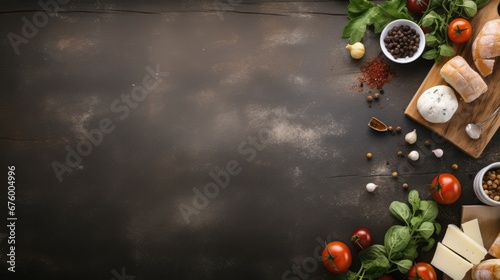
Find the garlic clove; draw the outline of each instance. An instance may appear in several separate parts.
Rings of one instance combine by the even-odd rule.
[[[366,186],[366,190],[369,192],[372,192],[379,186],[373,183],[368,183]]]
[[[350,52],[351,57],[354,59],[360,59],[364,56],[365,52],[365,48],[363,44],[359,42],[352,44],[351,46],[349,43],[346,47]]]
[[[432,150],[432,152],[437,158],[441,158],[442,157],[444,153],[443,150],[438,148],[439,149],[436,149]]]
[[[417,136],[416,129],[414,129],[414,130],[410,132],[405,135],[405,141],[409,144],[414,144],[417,140]]]
[[[413,161],[417,161],[419,158],[419,154],[418,152],[414,150],[415,151],[411,151],[408,155],[407,157],[411,160]]]

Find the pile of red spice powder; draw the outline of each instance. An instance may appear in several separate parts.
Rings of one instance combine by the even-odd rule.
[[[395,71],[389,65],[384,62],[382,58],[377,58],[361,67],[362,76],[359,77],[358,80],[361,84],[361,85],[366,84],[372,88],[382,89],[382,86],[390,81],[395,74]]]

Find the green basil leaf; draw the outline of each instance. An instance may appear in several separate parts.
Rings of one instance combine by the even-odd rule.
[[[438,207],[436,202],[435,201],[427,200],[422,200],[420,204],[421,218],[422,216],[423,221],[434,222],[434,221],[438,215]]]
[[[408,201],[412,207],[413,213],[414,213],[419,210],[420,206],[420,199],[419,194],[417,190],[411,190],[408,195]]]
[[[409,227],[399,225],[391,226],[384,236],[384,243],[385,249],[388,255],[389,259],[391,259],[391,256],[396,253],[404,250],[410,241],[411,240],[411,236]]]
[[[418,248],[416,240],[412,238],[406,247],[403,252],[403,259],[415,260],[418,256],[417,248]]]
[[[370,279],[375,279],[382,276],[387,273],[390,269],[391,268],[391,264],[389,260],[384,256],[380,256],[371,262],[367,264],[363,264],[363,269],[364,267],[365,271],[364,277]]]
[[[411,218],[411,222],[410,223],[413,228],[417,228],[422,224],[423,220],[421,216],[415,216]]]
[[[435,227],[434,229],[434,224],[430,222],[424,222],[418,227],[418,231],[421,236],[425,239],[429,239],[432,235],[434,233]]]
[[[409,207],[404,203],[398,201],[394,201],[390,204],[389,209],[390,213],[396,218],[401,221],[407,223],[405,224],[409,224],[412,214]]]
[[[433,48],[438,46],[440,42],[438,38],[433,34],[429,33],[428,33],[426,34],[425,35],[425,39],[427,48],[428,47]]]
[[[361,251],[360,250],[359,257],[360,259],[363,264],[363,265],[367,264],[372,261],[381,256],[387,257],[387,254],[384,246],[379,244],[373,244],[373,245]]]
[[[439,17],[440,17],[436,12],[432,11],[430,11],[430,12],[422,17],[421,22],[421,26],[424,27],[430,27],[438,22]]]
[[[407,274],[413,264],[412,260],[405,259],[403,260],[397,261],[396,264],[399,271],[403,274]]]
[[[428,240],[427,238],[427,243],[426,245],[422,247],[422,251],[426,252],[430,251],[433,247],[435,245],[436,241],[434,238],[429,238]]]
[[[434,225],[436,234],[437,234],[439,235],[442,229],[441,223],[440,225],[438,222],[434,222],[433,225]]]
[[[435,49],[431,49],[426,51],[422,54],[422,58],[429,60],[431,60],[436,59],[436,58],[438,55],[438,51]]]
[[[474,1],[470,0],[465,0],[462,6],[466,16],[470,18],[474,17],[476,15],[477,11],[477,5]]]
[[[455,55],[455,51],[454,50],[451,46],[446,44],[443,44],[439,46],[439,54],[442,56],[451,56]]]

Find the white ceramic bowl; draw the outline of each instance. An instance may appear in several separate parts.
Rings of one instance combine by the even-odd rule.
[[[380,35],[380,46],[385,56],[389,59],[397,63],[409,63],[413,61],[420,57],[423,52],[425,48],[425,35],[423,31],[417,24],[412,21],[404,19],[399,19],[391,22],[384,28]],[[412,57],[398,58],[397,59],[389,52],[385,46],[384,38],[386,37],[388,33],[392,28],[396,26],[401,26],[399,25],[408,26],[411,28],[416,30],[417,34],[419,34],[420,42],[417,50]]]
[[[485,167],[478,172],[475,177],[473,184],[473,188],[476,195],[480,201],[487,205],[494,206],[500,206],[500,201],[496,201],[492,199],[488,196],[485,193],[482,187],[482,180],[485,174],[488,170],[495,169],[500,169],[500,162],[495,162]]]

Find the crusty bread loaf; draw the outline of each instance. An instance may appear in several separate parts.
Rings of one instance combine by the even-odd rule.
[[[489,259],[481,262],[477,265],[475,265],[472,269],[471,275],[473,280],[500,280],[500,259]]]
[[[463,57],[457,55],[451,59],[441,67],[440,73],[444,80],[454,88],[460,95],[465,102],[469,103],[473,101],[487,91],[488,87],[480,75],[472,69]]]
[[[489,249],[488,252],[490,255],[496,258],[499,258],[500,260],[500,232]]]
[[[472,52],[473,60],[475,64],[477,69],[481,75],[485,77],[489,75],[493,72],[494,62],[496,57],[500,56],[500,19],[495,19],[489,21],[485,23],[473,42],[472,48]]]

